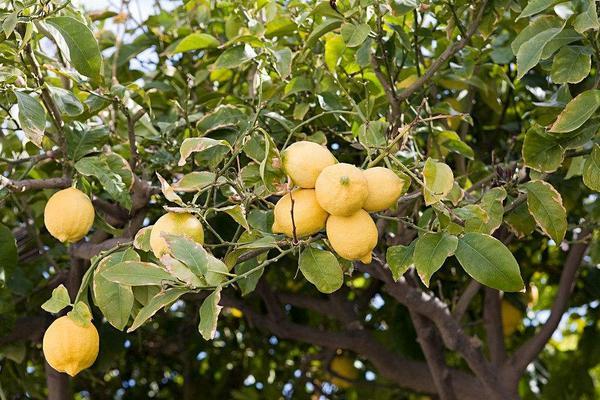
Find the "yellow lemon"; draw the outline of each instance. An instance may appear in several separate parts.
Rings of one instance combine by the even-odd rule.
[[[56,370],[74,376],[83,370],[91,366],[96,359],[99,351],[99,335],[94,325],[90,322],[85,326],[81,326],[72,320],[68,316],[64,316],[57,319],[49,326],[44,335],[43,340],[43,350],[44,356],[49,365]]]
[[[294,184],[302,188],[314,188],[317,178],[323,169],[336,163],[336,160],[331,152],[325,147],[313,142],[307,141],[301,141],[292,144],[282,152],[282,160],[283,168],[286,173],[292,180]]]
[[[398,175],[388,168],[378,167],[366,169],[363,173],[367,180],[368,184],[368,196],[363,206],[365,210],[372,212],[384,210],[393,206],[401,195],[404,186],[404,182]]]
[[[354,366],[354,361],[350,358],[346,356],[335,356],[329,366],[330,371],[333,373],[331,379],[331,383],[341,388],[348,388],[352,386],[352,382],[359,378],[359,372]]]
[[[377,244],[378,236],[377,228],[373,220],[366,211],[362,209],[348,217],[338,216],[330,216],[327,221],[326,226],[327,236],[331,245],[337,254],[343,258],[349,260],[359,260],[365,263],[370,263],[372,258],[371,253]]]
[[[322,208],[332,215],[339,216],[348,216],[353,214],[362,208],[368,196],[368,183],[366,178],[361,170],[352,165],[344,163],[340,163],[325,168],[318,177],[315,188],[317,200]]]
[[[516,307],[508,301],[503,299],[501,303],[501,313],[503,330],[504,336],[510,336],[517,330],[521,323],[523,318],[523,313]]]
[[[150,235],[150,246],[155,256],[159,258],[164,254],[168,252],[168,246],[161,234],[165,233],[185,236],[201,244],[204,242],[204,231],[201,222],[191,214],[187,213],[179,213],[170,212],[160,217],[153,226]]]
[[[73,243],[82,239],[89,231],[92,227],[95,215],[94,208],[90,199],[86,194],[75,188],[68,188],[57,192],[50,197],[45,207],[44,214],[44,222],[47,229],[52,236],[63,242]]]
[[[282,233],[289,237],[293,237],[293,226],[295,225],[296,231],[296,237],[300,238],[314,234],[324,229],[328,215],[319,205],[316,198],[315,190],[309,189],[298,189],[287,194],[280,199],[275,206],[274,211],[274,222],[272,228],[273,233]],[[294,225],[292,223],[291,211],[292,209],[292,198],[294,203],[293,211],[294,215]]]

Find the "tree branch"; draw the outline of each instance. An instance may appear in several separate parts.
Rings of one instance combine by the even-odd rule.
[[[69,187],[71,184],[71,178],[66,177],[39,179],[29,179],[14,181],[0,175],[0,187],[6,187],[17,193],[24,192],[29,190],[50,189],[61,189]]]
[[[491,363],[497,366],[501,365],[506,360],[506,350],[504,344],[504,339],[501,318],[500,295],[498,290],[487,287],[485,288],[484,311],[484,322]]]
[[[482,286],[480,283],[472,279],[471,280],[463,292],[459,299],[454,308],[453,313],[454,318],[458,321],[462,320],[462,319],[475,295],[478,293]]]

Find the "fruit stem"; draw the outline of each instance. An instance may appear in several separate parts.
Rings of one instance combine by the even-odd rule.
[[[341,178],[340,176],[340,184],[345,185],[346,185],[350,183],[350,179],[346,176],[342,176]]]

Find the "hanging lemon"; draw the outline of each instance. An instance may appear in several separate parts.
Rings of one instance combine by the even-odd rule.
[[[89,231],[93,225],[95,214],[91,200],[86,194],[75,188],[68,188],[57,192],[50,197],[45,207],[44,214],[44,223],[49,233],[54,237],[62,242],[74,243],[82,239]]]

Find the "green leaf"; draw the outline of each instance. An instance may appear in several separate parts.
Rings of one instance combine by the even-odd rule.
[[[62,45],[61,41],[57,40],[62,51],[77,71],[83,75],[95,79],[99,78],[102,70],[102,58],[98,44],[94,36],[88,27],[76,19],[69,17],[60,16],[46,19],[45,22],[55,28],[60,34],[66,46]]]
[[[86,326],[91,323],[92,319],[92,314],[87,304],[82,301],[79,301],[74,305],[72,310],[66,314],[72,320],[78,324],[82,326]]]
[[[218,179],[215,173],[207,171],[198,171],[196,172],[192,172],[183,176],[180,180],[176,182],[171,185],[176,191],[181,192],[195,192],[199,191],[208,186],[214,184],[216,179],[217,186],[226,182],[226,178],[220,175]]]
[[[109,267],[119,264],[126,261],[140,261],[138,254],[132,249],[128,249],[110,255],[102,260],[94,272],[93,285],[94,301],[105,317],[112,326],[119,330],[123,330],[129,320],[134,303],[134,295],[131,287],[110,281],[103,276],[103,272]]]
[[[181,206],[185,206],[185,204],[181,198],[175,193],[175,191],[167,181],[157,172],[156,174],[159,181],[161,185],[161,191],[166,200],[173,202]]]
[[[160,292],[150,299],[146,305],[139,311],[127,332],[131,332],[135,330],[160,310],[160,309],[169,305],[176,301],[181,296],[189,292],[189,289],[183,288],[171,288]]]
[[[416,243],[416,239],[407,246],[399,245],[388,247],[386,254],[386,259],[393,276],[394,281],[398,281],[413,264],[413,256]]]
[[[41,147],[42,140],[44,135],[46,122],[46,111],[38,101],[37,99],[23,92],[14,92],[17,98],[19,110],[18,117],[19,123],[28,139],[39,147]]]
[[[285,96],[287,96],[298,93],[303,92],[308,92],[312,90],[313,86],[312,80],[306,77],[302,76],[298,76],[291,79],[289,83],[285,87],[284,92]]]
[[[517,68],[518,70],[517,79],[521,79],[528,71],[537,65],[541,58],[545,45],[557,35],[561,32],[562,28],[552,28],[539,33],[521,45],[517,53]]]
[[[388,123],[383,121],[368,121],[359,127],[358,136],[359,140],[365,147],[376,148],[380,148],[386,145],[386,135]]]
[[[230,216],[240,225],[246,230],[250,230],[246,216],[246,211],[244,205],[234,205],[215,209],[215,211],[224,212]]]
[[[502,225],[504,211],[503,202],[507,195],[506,190],[501,187],[495,187],[486,192],[483,197],[480,204],[486,215],[486,220],[479,218],[467,219],[465,222],[465,232],[477,232],[491,234]]]
[[[334,72],[343,54],[346,49],[345,43],[343,39],[340,35],[330,35],[326,40],[324,57],[325,63],[330,71]]]
[[[561,48],[559,52],[554,56],[550,78],[556,83],[576,83],[580,82],[587,77],[591,69],[591,54],[587,51],[585,47],[573,46],[566,46]]]
[[[212,340],[215,336],[219,314],[222,308],[219,304],[221,296],[221,288],[220,286],[204,300],[199,310],[200,320],[198,329],[202,336],[206,340]]]
[[[115,200],[128,209],[131,208],[132,202],[130,194],[130,190],[133,186],[134,176],[128,163],[123,157],[115,153],[103,154],[96,156],[89,156],[81,159],[75,165],[75,169],[81,174],[85,176],[93,176],[98,179],[104,188],[111,196]]]
[[[17,244],[14,236],[11,230],[3,224],[0,224],[0,287],[2,286],[2,282],[6,279],[8,274],[17,266],[18,258]]]
[[[343,283],[343,271],[336,257],[331,252],[323,250],[310,246],[301,253],[299,259],[299,268],[305,278],[315,286],[321,293],[331,293],[339,289]]]
[[[458,246],[455,253],[456,257],[467,273],[475,280],[487,286],[500,290],[511,292],[520,291],[524,289],[524,284],[520,272],[519,266],[516,260],[508,248],[502,242],[489,235],[475,232],[466,234],[458,240]]]
[[[232,69],[237,68],[243,64],[251,60],[257,56],[257,55],[253,48],[250,45],[246,44],[244,45],[240,45],[226,50],[218,57],[213,66],[216,69]]]
[[[180,158],[178,164],[180,166],[184,166],[186,163],[186,159],[193,153],[200,153],[212,148],[220,146],[230,147],[228,142],[224,140],[218,140],[205,137],[200,137],[198,138],[188,138],[184,140],[180,148]]]
[[[315,27],[306,40],[305,45],[307,47],[312,47],[317,40],[321,37],[327,33],[336,29],[341,26],[342,22],[340,19],[327,19]]]
[[[185,283],[188,287],[192,288],[196,288],[203,287],[207,286],[205,282],[199,277],[195,274],[185,264],[169,255],[165,254],[159,259],[169,273],[180,281]]]
[[[537,125],[533,125],[526,133],[523,145],[522,152],[523,159],[527,166],[540,172],[554,172],[562,165],[565,151],[561,145],[559,139],[550,134],[546,133],[545,129]]]
[[[440,232],[436,233],[425,233],[417,239],[412,260],[419,275],[424,284],[429,288],[430,279],[435,272],[441,268],[447,257],[451,256],[456,250],[458,242],[458,238],[445,232]]]
[[[198,276],[205,276],[208,271],[208,254],[202,246],[196,242],[186,237],[162,233],[162,234],[169,248],[171,255],[185,264]]]
[[[220,42],[213,36],[209,34],[203,33],[192,33],[184,38],[177,44],[172,52],[172,54],[202,49],[215,48],[219,46]]]
[[[361,45],[367,38],[370,32],[370,26],[367,24],[360,24],[356,25],[351,23],[346,23],[341,26],[341,35],[347,47],[357,47]]]
[[[224,105],[218,107],[211,112],[209,112],[204,115],[197,121],[196,126],[197,130],[200,132],[200,136],[205,136],[209,133],[218,130],[226,129],[237,130],[242,130],[248,125],[248,119],[245,113],[238,107],[231,105]]]
[[[246,277],[241,279],[237,282],[240,288],[242,296],[245,296],[250,293],[254,291],[258,282],[263,274],[265,268],[259,268],[258,270],[250,274]],[[240,275],[245,273],[251,270],[259,265],[259,259],[254,258],[235,265],[235,271],[236,275]]]
[[[106,267],[101,275],[110,281],[124,285],[135,286],[157,285],[160,286],[166,283],[175,281],[175,278],[166,270],[155,264],[147,262],[129,261],[125,261],[117,264]]]
[[[545,10],[549,7],[559,1],[557,0],[530,0],[517,19],[524,18],[541,12]]]
[[[534,218],[536,222],[545,234],[552,238],[557,245],[561,243],[565,235],[567,228],[567,220],[566,211],[563,205],[561,195],[554,188],[551,184],[540,180],[533,180],[524,185],[527,191],[527,202],[529,211]]]
[[[133,241],[133,246],[137,249],[141,250],[148,253],[151,249],[150,242],[150,238],[152,226],[148,226],[140,229],[136,234]]]
[[[572,29],[568,28],[562,31],[557,35],[549,42],[545,46],[541,57],[543,60],[547,59],[564,46],[571,43],[581,40],[582,36]]]
[[[63,309],[71,304],[70,297],[67,290],[65,286],[61,284],[52,291],[51,298],[42,304],[41,308],[48,312],[53,313],[58,313]]]
[[[600,105],[600,90],[589,90],[580,94],[568,103],[563,111],[559,115],[550,129],[551,132],[561,133],[565,133],[573,131],[582,126],[596,111]]]
[[[65,129],[66,133],[65,133],[68,157],[72,160],[77,161],[88,154],[100,150],[104,144],[108,141],[109,136],[108,131],[105,127],[100,127],[91,129],[88,127],[81,124],[66,126]]]
[[[292,70],[291,68],[292,64],[292,59],[293,55],[291,49],[286,47],[278,50],[273,51],[272,53],[275,59],[275,66],[276,70],[281,77],[281,78],[285,79],[291,74]]]
[[[600,145],[595,144],[591,154],[588,157],[584,165],[583,173],[582,175],[584,184],[596,192],[600,192]]]
[[[48,88],[53,99],[58,108],[61,113],[70,117],[74,117],[79,115],[84,112],[84,106],[75,95],[71,92],[62,88],[50,86]]]
[[[5,16],[3,21],[2,24],[2,29],[7,39],[10,35],[11,35],[15,28],[17,24],[19,11],[15,11]]]
[[[582,3],[585,4],[585,11],[577,16],[574,21],[573,26],[577,32],[582,33],[590,29],[597,30],[600,28],[600,21],[599,23],[596,7],[596,0],[583,0]]]
[[[520,238],[524,237],[534,232],[536,225],[535,221],[529,212],[528,208],[526,203],[522,203],[509,213],[505,217],[504,219],[516,236]]]
[[[555,16],[540,16],[529,23],[518,35],[511,44],[511,48],[515,57],[518,53],[519,49],[522,45],[533,37],[546,30],[553,28],[559,28],[563,25],[563,21],[559,18]],[[555,37],[556,40],[560,34]],[[556,47],[553,51],[557,51]]]
[[[449,166],[444,163],[428,158],[424,165],[423,174],[424,185],[423,190],[423,195],[427,206],[436,203],[445,197],[452,189],[454,182],[454,177],[452,171]]]

